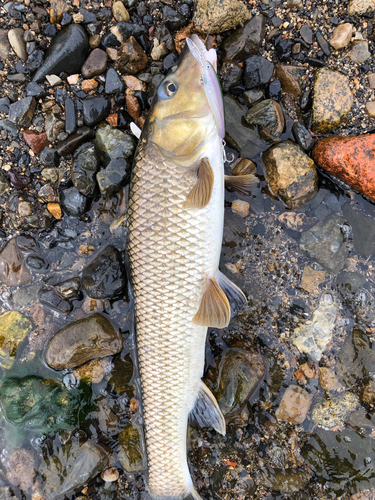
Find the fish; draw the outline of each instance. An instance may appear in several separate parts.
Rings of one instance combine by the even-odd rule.
[[[160,84],[140,136],[131,175],[129,195],[127,250],[134,301],[137,355],[140,379],[147,462],[147,498],[163,500],[200,499],[189,471],[187,456],[187,432],[189,419],[202,426],[208,426],[225,436],[225,419],[213,394],[202,381],[205,357],[205,346],[208,327],[222,328],[228,325],[232,315],[246,304],[246,298],[242,291],[219,270],[224,218],[224,115],[222,93],[216,71],[217,65],[215,49],[208,50],[197,35],[192,35],[187,41],[178,62]],[[237,176],[230,189],[256,189],[256,176]]]

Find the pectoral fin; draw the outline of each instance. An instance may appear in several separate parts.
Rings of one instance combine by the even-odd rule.
[[[234,316],[248,303],[246,297],[239,287],[236,285],[228,278],[222,273],[219,270],[217,276],[218,283],[220,287],[226,296],[229,302],[231,310],[231,315]]]
[[[205,207],[209,202],[211,198],[214,182],[214,173],[207,157],[201,160],[201,164],[198,171],[198,175],[196,183],[188,195],[186,200],[184,204],[184,208],[189,208],[200,209]]]
[[[259,180],[255,175],[251,174],[247,174],[245,175],[225,175],[225,186],[228,191],[232,192],[236,192],[243,195],[248,196],[253,196],[249,201],[251,207],[253,211],[257,214],[264,212],[263,201],[261,197],[261,191],[258,186]]]
[[[193,318],[193,323],[197,325],[211,327],[223,328],[229,324],[231,314],[231,310],[229,302],[225,294],[214,277],[210,277],[208,280],[207,288],[204,294],[198,311]]]
[[[213,427],[219,434],[225,435],[226,431],[226,425],[224,417],[214,396],[205,384],[201,381],[198,394],[195,408],[191,412],[190,418],[200,426],[203,427]]]

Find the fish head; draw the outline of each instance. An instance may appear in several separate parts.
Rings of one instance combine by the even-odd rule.
[[[207,49],[197,35],[192,35],[182,52],[179,61],[160,84],[149,114],[147,124],[147,136],[158,148],[166,158],[181,164],[191,164],[199,155],[205,140],[212,133],[218,133],[223,135],[223,118],[222,125],[217,126],[217,118],[212,106],[222,108],[222,97],[220,85],[216,73],[216,51]],[[212,100],[214,95],[214,105]]]

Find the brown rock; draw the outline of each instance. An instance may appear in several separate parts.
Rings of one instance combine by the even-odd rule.
[[[148,58],[142,47],[141,47],[132,35],[120,48],[118,58],[115,65],[115,69],[119,71],[122,74],[135,74],[143,70],[147,66],[148,62]]]
[[[248,202],[238,199],[232,202],[232,204],[231,209],[233,213],[240,216],[241,217],[247,217],[249,213],[250,205]]]
[[[118,123],[118,113],[112,113],[114,114],[110,114],[106,119],[107,122],[113,127],[117,127]]]
[[[57,203],[48,203],[47,206],[48,211],[52,214],[55,219],[61,219],[62,213],[62,211],[60,205]]]
[[[375,9],[375,1],[373,0],[352,0],[349,5],[348,10],[349,15],[353,16],[356,15],[362,15],[364,14],[373,12]]]
[[[255,163],[250,160],[246,158],[239,158],[231,168],[231,174],[234,175],[248,175],[253,173],[256,171],[256,167]]]
[[[50,22],[53,24],[60,23],[62,19],[63,13],[69,11],[69,6],[66,2],[65,0],[51,0],[50,5]]]
[[[178,53],[179,54],[180,54],[185,45],[186,41],[186,37],[187,39],[191,34],[191,28],[189,27],[185,27],[176,33],[176,34],[174,42],[175,42],[175,47]]]
[[[8,37],[8,31],[4,29],[0,29],[0,60],[5,60],[9,57],[10,49],[10,45]]]
[[[258,127],[259,134],[264,140],[272,142],[278,142],[284,129],[285,123],[284,115],[280,104],[270,98],[266,100],[262,101],[249,109],[245,115],[245,119],[247,123]]]
[[[309,292],[312,292],[317,289],[318,286],[325,281],[326,277],[326,272],[324,271],[315,270],[308,266],[307,265],[304,269],[301,282],[301,288]]]
[[[243,26],[238,28],[230,35],[224,39],[220,46],[223,55],[222,58],[223,61],[240,62],[247,58],[248,56],[257,54],[264,38],[265,30],[265,17],[262,15],[257,15],[243,24]]]
[[[314,88],[313,115],[313,120],[312,127],[314,131],[321,133],[328,133],[339,126],[350,110],[353,104],[353,97],[349,85],[348,78],[341,73],[323,68],[317,71]]]
[[[286,389],[279,407],[276,412],[276,416],[279,421],[286,421],[293,424],[298,425],[304,422],[305,419],[310,408],[313,396],[299,386],[291,385]]]
[[[318,166],[347,184],[360,193],[374,200],[375,200],[375,134],[371,134],[355,137],[329,137],[321,139],[317,144],[312,153],[312,157]]]
[[[370,101],[366,103],[366,111],[369,117],[371,118],[375,118],[375,101]]]
[[[12,238],[0,252],[0,282],[8,286],[15,286],[21,284],[25,284],[31,282],[31,275],[24,262],[24,258],[19,250],[16,242],[17,238]]]
[[[25,141],[35,154],[39,154],[45,147],[49,145],[50,142],[47,138],[46,132],[36,133],[30,130],[23,130],[22,132],[23,138]]]
[[[111,364],[110,358],[102,358],[104,359],[94,360],[89,362],[81,366],[73,371],[74,377],[78,380],[82,379],[91,383],[100,383],[103,379]]]
[[[107,68],[108,56],[106,52],[96,47],[89,55],[82,67],[81,72],[84,78],[90,79],[103,73]]]
[[[151,53],[151,58],[155,61],[161,60],[161,59],[167,55],[169,51],[168,50],[165,42],[159,43],[157,39],[154,39],[154,46]]]
[[[138,100],[135,96],[131,95],[126,95],[126,106],[131,117],[135,120],[137,120],[140,116],[141,111],[140,106]]]
[[[313,217],[308,217],[303,213],[292,212],[288,211],[290,212],[285,212],[277,217],[279,221],[285,225],[289,229],[300,232],[304,231],[308,229],[317,223],[317,219]]]
[[[79,128],[75,133],[70,135],[66,140],[58,143],[57,151],[59,155],[63,157],[68,155],[74,152],[78,147],[80,145],[89,140],[93,137],[93,131],[89,128],[84,126]]]
[[[81,85],[81,89],[86,92],[93,90],[98,87],[98,82],[94,79],[91,79],[87,80],[83,80],[82,84]]]
[[[340,25],[335,29],[332,37],[329,42],[331,46],[338,50],[347,46],[350,42],[352,37],[352,33],[353,27],[350,23],[345,23]]]
[[[106,52],[108,56],[111,60],[116,61],[116,60],[118,56],[118,50],[114,48],[108,47],[106,50]]]
[[[324,367],[320,367],[319,372],[319,381],[320,385],[324,390],[329,391],[339,391],[343,389],[343,388],[340,382],[334,372],[328,368]]]
[[[103,481],[108,482],[113,482],[118,480],[119,478],[119,472],[116,468],[112,467],[114,468],[106,469],[103,473],[102,471],[101,477]]]
[[[93,34],[89,39],[89,44],[92,49],[94,49],[98,47],[100,45],[101,39],[102,38],[100,34]]]
[[[302,83],[301,72],[305,69],[302,67],[281,64],[275,65],[276,76],[280,81],[283,91],[295,96],[298,97],[302,94]]]
[[[117,1],[113,4],[112,11],[113,15],[116,21],[119,22],[129,22],[130,18],[130,16],[122,1]]]
[[[33,451],[21,448],[19,449],[15,449],[7,459],[6,467],[7,471],[6,475],[8,480],[14,485],[19,487],[22,490],[26,490],[32,486],[37,475],[36,464],[36,457]]]
[[[249,16],[249,11],[246,5],[242,2],[238,0],[198,0],[196,7],[194,18],[194,23],[197,30],[203,33],[209,34],[216,33],[220,33],[236,27],[239,24],[246,21]]]
[[[123,79],[125,83],[128,88],[134,91],[146,91],[146,84],[134,76],[130,75],[127,75],[123,77]]]
[[[372,74],[368,74],[369,87],[372,89],[375,89],[375,73],[370,73]]]

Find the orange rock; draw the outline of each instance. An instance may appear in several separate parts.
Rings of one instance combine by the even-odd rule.
[[[146,120],[146,117],[142,115],[138,118],[137,122],[140,128],[142,129]]]
[[[61,208],[59,204],[57,203],[48,203],[47,206],[48,211],[57,219],[60,219],[62,214]]]
[[[136,77],[132,75],[124,75],[123,79],[125,83],[128,88],[134,91],[145,91],[146,87],[145,83],[140,80]]]
[[[180,54],[186,42],[186,38],[188,38],[191,34],[191,29],[193,25],[189,24],[187,27],[183,28],[179,31],[177,33],[175,37],[175,46],[178,53],[179,54]]]
[[[98,87],[98,82],[94,79],[86,79],[88,80],[83,80],[81,86],[82,91],[86,91],[86,92],[94,89]]]
[[[35,154],[39,154],[45,147],[49,145],[49,140],[48,140],[45,132],[40,133],[36,133],[30,130],[23,130],[22,134],[25,141],[29,146]]]
[[[118,115],[117,113],[113,113],[108,116],[106,120],[112,127],[117,127],[118,123]]]
[[[126,95],[126,106],[131,117],[135,120],[137,120],[140,116],[141,111],[140,106],[138,100],[135,96],[131,95]]]
[[[341,180],[363,195],[375,200],[375,134],[370,134],[356,137],[329,137],[321,139],[317,144],[312,153],[313,160],[319,167]]]

